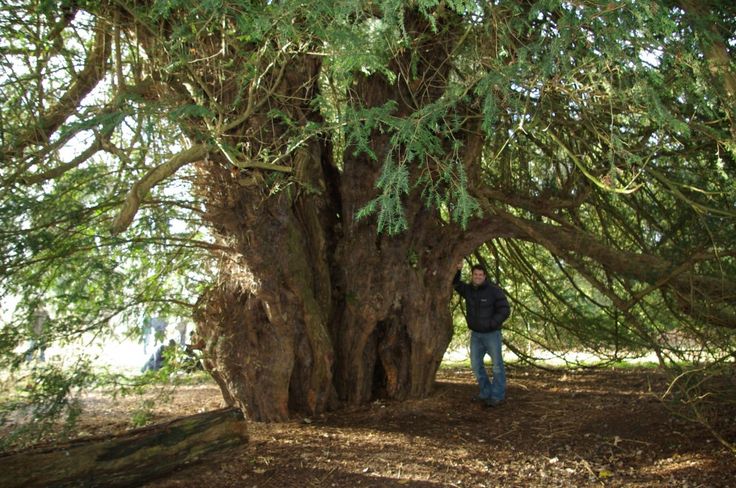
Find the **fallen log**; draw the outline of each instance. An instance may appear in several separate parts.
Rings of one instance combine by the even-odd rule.
[[[16,487],[54,487],[77,486],[93,487],[100,486],[111,487],[138,486],[145,482],[164,475],[183,465],[203,461],[208,457],[245,444],[248,439],[246,423],[239,409],[227,408],[176,419],[168,422],[129,431],[118,435],[81,439],[60,445],[32,448],[25,450],[0,454],[0,486],[5,488]]]

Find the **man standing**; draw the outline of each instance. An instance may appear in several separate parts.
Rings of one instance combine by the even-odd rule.
[[[159,342],[163,343],[166,338],[167,329],[168,323],[162,318],[157,316],[155,317],[144,317],[143,321],[141,337],[143,342],[144,354],[147,354],[149,344],[152,337],[154,349]]]
[[[510,307],[503,291],[497,286],[488,281],[486,272],[483,266],[475,264],[472,268],[472,282],[468,284],[461,281],[461,269],[464,264],[460,263],[453,281],[454,289],[465,299],[467,325],[471,329],[470,348],[471,367],[480,387],[480,392],[477,399],[491,407],[499,405],[505,398],[505,373],[502,355],[502,340],[501,329],[503,322],[510,316]],[[490,381],[484,364],[484,358],[487,353],[491,357],[493,378]]]
[[[44,307],[36,309],[32,316],[33,323],[31,324],[30,335],[30,340],[29,347],[26,353],[26,361],[31,362],[35,356],[39,362],[45,362],[45,353],[47,346],[47,338],[50,316]]]

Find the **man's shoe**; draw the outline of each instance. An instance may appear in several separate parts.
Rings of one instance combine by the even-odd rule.
[[[477,395],[473,397],[472,397],[471,401],[474,403],[479,403],[484,404],[489,400],[487,399]]]
[[[485,402],[486,407],[496,407],[502,404],[504,400],[492,399],[487,399],[483,401]]]

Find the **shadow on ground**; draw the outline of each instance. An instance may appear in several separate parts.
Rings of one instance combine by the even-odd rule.
[[[150,482],[148,487],[287,487],[318,486],[412,487],[571,486],[736,486],[736,459],[697,425],[673,416],[653,393],[667,388],[664,377],[651,370],[613,370],[572,373],[516,369],[509,370],[508,399],[501,407],[489,408],[470,401],[477,392],[470,371],[462,369],[441,371],[434,393],[429,398],[399,402],[376,401],[370,405],[333,412],[317,418],[297,419],[281,424],[252,423],[250,445],[208,464],[187,467],[166,478]],[[220,399],[216,386],[195,392],[203,398],[180,401],[200,405]],[[175,398],[167,407],[174,409],[179,399]]]

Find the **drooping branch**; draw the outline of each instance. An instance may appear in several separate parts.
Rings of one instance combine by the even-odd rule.
[[[671,193],[675,197],[691,206],[692,208],[701,213],[708,213],[732,218],[736,216],[736,212],[731,210],[715,208],[695,201],[683,193],[678,186],[678,184],[670,179],[662,173],[652,168],[647,168],[647,172],[664,185]]]
[[[619,276],[649,285],[644,291],[633,295],[629,303],[620,302],[621,310],[628,309],[644,296],[656,290],[665,290],[677,299],[681,311],[713,325],[732,327],[736,324],[736,311],[733,306],[736,289],[721,276],[712,276],[696,272],[696,266],[700,263],[722,259],[736,254],[723,249],[693,250],[675,263],[645,250],[639,251],[619,249],[580,227],[571,224],[553,209],[547,208],[549,197],[542,196],[535,198],[508,194],[501,191],[487,188],[474,190],[481,198],[486,216],[471,223],[460,244],[464,253],[494,238],[508,238],[525,240],[542,246],[553,254],[579,264],[588,259],[600,265],[606,270]],[[502,210],[497,203],[506,204],[539,215],[544,215],[560,225],[521,218]],[[580,200],[571,196],[560,200],[551,198],[552,207],[563,208],[575,208],[588,198],[589,193]]]
[[[736,313],[733,308],[736,288],[722,277],[706,276],[696,273],[693,266],[698,262],[722,258],[726,256],[736,256],[735,252],[702,252],[689,256],[687,263],[672,263],[655,255],[618,250],[602,242],[594,236],[582,230],[569,226],[560,226],[522,219],[498,210],[495,218],[509,225],[501,227],[505,230],[504,236],[522,239],[542,245],[552,253],[564,256],[572,255],[591,259],[610,271],[629,278],[672,290],[683,304],[683,308],[689,313],[699,315],[705,320],[713,324],[728,327],[736,327]]]
[[[172,175],[184,165],[203,159],[207,154],[209,148],[207,145],[199,144],[179,153],[166,162],[150,170],[142,179],[135,183],[129,192],[123,205],[118,215],[112,225],[111,232],[113,235],[118,234],[128,228],[132,222],[140,206],[142,200],[152,187]]]

